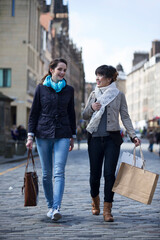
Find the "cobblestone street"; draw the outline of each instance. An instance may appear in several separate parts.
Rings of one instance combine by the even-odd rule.
[[[81,150],[77,150],[77,144],[75,144],[75,149],[69,153],[69,156],[66,168],[66,182],[61,211],[63,216],[62,220],[56,223],[46,217],[47,209],[44,197],[41,180],[41,171],[39,159],[37,156],[35,159],[40,185],[39,202],[37,207],[23,207],[23,197],[21,192],[21,188],[23,184],[23,180],[26,160],[22,160],[21,162],[15,162],[3,164],[0,165],[0,239],[5,240],[34,240],[38,239],[43,240],[53,239],[58,240],[66,240],[91,239],[95,240],[102,239],[160,239],[160,179],[158,182],[154,197],[151,205],[146,205],[115,194],[115,200],[113,204],[113,215],[116,221],[112,223],[107,223],[103,221],[102,208],[103,210],[103,177],[102,180],[100,197],[101,199],[101,212],[99,216],[93,216],[91,213],[91,200],[89,192],[89,168],[87,148],[87,143],[81,143]],[[148,152],[148,142],[143,142],[142,145],[143,154],[146,161],[146,169],[153,172],[160,174],[160,159],[158,154]],[[122,146],[121,151],[133,151],[133,143],[125,142]]]

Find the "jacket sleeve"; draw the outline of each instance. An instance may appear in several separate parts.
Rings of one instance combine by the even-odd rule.
[[[83,111],[82,116],[84,120],[89,120],[94,112],[94,111],[91,106],[93,102],[94,104],[95,101],[94,92],[91,92],[91,93],[88,99],[84,110]]]
[[[70,123],[71,128],[72,132],[72,135],[76,135],[76,118],[74,106],[74,90],[72,87],[72,91],[71,95],[72,94],[68,107],[68,112]]]
[[[132,141],[134,137],[136,137],[135,131],[132,124],[128,111],[128,108],[125,96],[122,92],[121,99],[120,114],[122,122],[127,131],[127,132],[129,135],[131,139]]]
[[[28,133],[34,133],[35,135],[36,129],[36,128],[40,112],[41,105],[40,102],[40,85],[38,85],[36,89],[35,94],[33,100],[32,106],[30,112],[28,124]]]

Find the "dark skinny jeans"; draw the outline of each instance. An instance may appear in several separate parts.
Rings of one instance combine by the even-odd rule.
[[[99,194],[100,182],[102,171],[103,159],[104,161],[104,202],[113,202],[113,198],[114,194],[112,191],[112,189],[115,179],[115,173],[119,155],[120,151],[120,146],[115,144],[115,143],[110,136],[105,136],[107,137],[92,137],[89,142],[88,145],[88,149],[90,164],[90,183],[91,195],[93,198],[97,196]]]

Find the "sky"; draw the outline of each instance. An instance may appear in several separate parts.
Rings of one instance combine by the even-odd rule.
[[[82,47],[82,55],[84,66],[86,82],[95,82],[95,69],[99,66],[103,64],[111,65],[115,67],[120,63],[122,65],[125,72],[127,74],[131,71],[134,52],[150,52],[152,41],[156,40],[160,40],[160,0],[67,0],[62,0],[65,5],[68,1],[69,11],[69,33],[70,37],[79,49]]]

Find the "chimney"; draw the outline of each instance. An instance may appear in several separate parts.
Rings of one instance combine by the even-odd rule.
[[[155,40],[153,41],[152,42],[152,47],[150,53],[150,57],[151,57],[157,54],[158,53],[160,53],[160,41],[159,40]]]
[[[145,52],[135,52],[134,54],[134,58],[132,62],[132,66],[134,66],[140,62],[146,59],[148,60],[149,58],[149,53]]]

